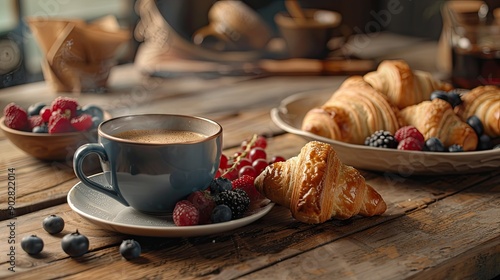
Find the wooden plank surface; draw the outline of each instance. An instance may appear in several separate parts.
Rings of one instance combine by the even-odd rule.
[[[224,127],[224,148],[236,147],[245,139],[250,138],[253,134],[272,135],[283,133],[269,118],[270,108],[278,106],[282,99],[297,92],[310,91],[333,91],[344,78],[340,77],[297,77],[290,79],[279,77],[268,79],[251,80],[239,77],[240,78],[224,78],[216,80],[204,80],[192,78],[168,80],[151,79],[146,92],[136,93],[133,87],[126,89],[117,88],[106,94],[84,94],[76,96],[80,104],[96,104],[103,107],[113,116],[131,114],[156,113],[189,114],[207,117],[219,122]],[[64,202],[68,188],[61,184],[74,178],[71,159],[60,162],[41,162],[26,155],[6,140],[0,142],[0,148],[3,152],[0,161],[0,167],[3,171],[15,166],[18,179],[19,190],[17,194],[16,206],[19,215]],[[37,100],[49,102],[56,96],[47,89],[43,83],[35,83],[26,86],[27,90],[20,94],[18,86],[1,93],[0,106],[4,106],[11,100],[15,100],[18,104],[27,108],[33,101],[32,92],[37,91]],[[7,188],[0,188],[0,220],[6,219],[9,214],[7,210]],[[123,73],[115,84],[121,84],[127,76],[134,80],[134,69],[129,66],[119,70]],[[97,158],[86,159],[87,169],[94,172],[100,169]],[[6,185],[7,177],[0,177],[0,183]],[[23,180],[35,175],[38,180]],[[2,133],[0,131],[0,139],[5,139]]]
[[[370,184],[379,191],[388,204],[388,210],[382,217],[366,218],[357,218],[347,221],[332,221],[320,226],[302,224],[294,220],[287,209],[277,206],[267,215],[260,220],[246,227],[218,235],[188,238],[161,238],[133,237],[140,242],[144,250],[142,258],[132,262],[127,262],[121,258],[117,250],[121,240],[131,237],[99,229],[76,214],[63,204],[21,216],[16,220],[19,226],[16,230],[18,238],[34,232],[45,240],[45,253],[38,257],[31,257],[18,250],[16,279],[30,279],[33,266],[40,273],[60,277],[73,276],[94,278],[108,275],[109,269],[126,274],[132,271],[139,277],[149,277],[166,276],[188,278],[205,277],[219,279],[229,279],[246,275],[251,279],[284,279],[283,273],[289,273],[297,279],[308,279],[312,276],[320,278],[335,275],[369,275],[378,267],[385,267],[376,275],[391,278],[397,278],[402,275],[411,276],[424,272],[430,266],[445,266],[448,257],[464,255],[463,259],[471,273],[483,273],[494,274],[500,271],[481,272],[474,269],[474,261],[481,253],[467,252],[482,244],[487,244],[493,255],[498,255],[499,217],[494,215],[500,203],[498,193],[500,184],[498,176],[489,181],[493,174],[483,174],[479,176],[417,177],[405,178],[404,183],[393,184],[385,178],[371,172],[362,171]],[[80,258],[70,259],[61,251],[59,242],[62,235],[76,229],[87,235],[91,241],[91,252]],[[268,151],[282,153],[287,157],[295,155],[305,140],[288,134],[271,139]],[[41,218],[53,213],[61,215],[67,223],[64,233],[52,237],[41,229]],[[0,277],[8,275],[6,254],[0,257]],[[442,253],[426,251],[426,241],[443,249]],[[459,219],[459,226],[448,227],[447,221],[456,221],[458,213],[462,213]],[[328,267],[322,267],[318,258],[329,258]],[[442,268],[443,273],[449,273],[456,264],[449,264],[447,269]],[[72,180],[61,185],[68,189],[76,182]],[[8,232],[1,232],[0,240],[6,240]],[[474,231],[464,231],[463,227],[474,227]],[[484,180],[482,187],[473,187]],[[401,240],[401,233],[409,237]]]
[[[357,217],[344,221],[332,220],[320,225],[303,224],[293,219],[288,209],[277,205],[266,216],[247,226],[220,234],[187,238],[155,238],[126,235],[101,229],[73,212],[66,203],[66,193],[79,181],[75,178],[70,162],[42,162],[25,155],[6,140],[0,132],[0,185],[7,186],[6,170],[11,167],[16,168],[16,216],[11,216],[7,208],[7,187],[0,188],[0,251],[0,278],[30,279],[36,278],[95,279],[155,278],[202,279],[431,279],[490,279],[500,274],[500,177],[500,170],[479,174],[444,176],[408,176],[362,171],[363,176],[385,199],[389,208],[382,216],[367,218]],[[136,113],[164,113],[195,114],[211,118],[221,123],[224,129],[224,153],[230,155],[237,151],[241,142],[255,133],[268,135],[268,155],[278,154],[287,158],[297,155],[306,140],[300,137],[285,133],[270,120],[269,111],[285,97],[304,91],[334,91],[346,77],[317,76],[301,77],[223,77],[215,79],[202,79],[195,77],[181,77],[173,79],[145,79],[131,67],[122,67],[112,73],[110,92],[75,95],[82,104],[100,104],[114,116]],[[4,90],[0,94],[0,107],[13,100],[26,107],[34,101],[51,101],[58,94],[51,93],[43,82]],[[63,235],[77,229],[90,238],[90,252],[79,258],[70,258],[61,250],[60,241]],[[121,240],[133,238],[140,242],[144,252],[138,260],[125,261],[117,251]],[[45,249],[39,256],[29,256],[22,251],[19,242],[27,234],[36,234],[44,239]],[[58,214],[66,220],[65,231],[51,236],[41,228],[42,219],[51,214]],[[406,46],[412,53],[413,63],[429,66],[429,58],[417,59],[429,53],[426,42],[422,50],[415,46]],[[9,239],[14,234],[16,239],[15,274],[9,271]],[[99,172],[98,162],[91,162],[88,167],[90,173]],[[402,52],[386,53],[385,58],[402,57]],[[10,224],[16,226],[14,231],[6,230]]]

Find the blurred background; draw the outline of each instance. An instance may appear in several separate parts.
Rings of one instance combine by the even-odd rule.
[[[0,5],[0,88],[43,80],[40,64],[41,58],[41,53],[29,29],[23,19],[28,16],[74,18],[81,18],[89,21],[107,15],[114,15],[122,27],[128,29],[133,33],[139,18],[135,9],[136,0],[84,0],[1,0]],[[335,1],[313,0],[304,0],[299,2],[303,8],[316,8],[332,10],[342,13],[343,23],[350,27],[354,33],[365,33],[385,31],[408,36],[412,36],[435,41],[439,39],[442,27],[440,8],[444,1],[430,0],[343,0]],[[195,30],[207,25],[208,21],[207,12],[216,0],[157,0],[156,4],[163,17],[179,35],[189,40]],[[285,10],[284,0],[242,0],[249,6],[258,12],[262,17],[272,28],[275,36],[279,36],[273,17],[277,12]],[[133,36],[125,50],[120,53],[118,60],[120,64],[133,62],[139,43]],[[392,5],[398,5],[403,8],[397,13],[384,18],[380,12]]]

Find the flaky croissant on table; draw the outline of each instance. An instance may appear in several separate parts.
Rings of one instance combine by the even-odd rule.
[[[454,144],[462,146],[465,151],[472,151],[477,149],[478,139],[477,135],[473,128],[463,121],[460,118],[454,111],[450,103],[441,99],[437,98],[431,101],[427,100],[415,105],[407,107],[401,111],[401,115],[407,124],[414,126],[423,134],[426,140],[432,137],[436,137],[441,140],[444,146],[448,147]]]
[[[377,70],[367,73],[363,77],[368,83],[383,94],[387,96],[390,102],[395,105],[400,109],[417,104],[425,100],[429,100],[432,92],[436,90],[441,90],[448,91],[453,88],[450,84],[440,81],[434,78],[431,73],[424,71],[416,70],[412,70],[408,64],[402,60],[385,60],[379,64]]]
[[[468,118],[475,115],[480,120],[483,125],[485,134],[491,137],[500,137],[500,88],[496,86],[479,86],[466,93],[461,95],[462,104],[455,107],[455,112],[460,116],[463,121],[467,121]]]
[[[310,110],[305,116],[303,120],[301,129],[308,132],[327,138],[354,144],[363,144],[365,139],[377,130],[385,130],[394,133],[403,124],[399,116],[399,111],[395,106],[390,104],[386,97],[372,87],[359,76],[351,76],[345,80],[342,84],[322,106]]]
[[[255,187],[263,195],[274,202],[290,209],[293,217],[299,221],[306,223],[322,223],[330,219],[347,219],[356,215],[367,216],[379,215],[384,213],[387,207],[382,197],[370,185],[366,184],[364,177],[353,167],[343,164],[332,147],[328,144],[316,141],[311,141],[305,145],[297,156],[291,158],[284,162],[278,162],[270,165],[255,179]]]

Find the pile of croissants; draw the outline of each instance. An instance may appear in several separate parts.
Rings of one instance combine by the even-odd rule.
[[[387,60],[380,63],[376,71],[370,72],[362,76],[352,76],[345,80],[341,85],[322,106],[310,110],[303,119],[302,129],[317,135],[336,140],[354,144],[363,144],[365,139],[378,130],[385,130],[393,134],[402,126],[411,125],[417,128],[424,136],[426,140],[432,137],[440,139],[446,147],[456,144],[462,146],[464,151],[471,151],[476,150],[478,143],[478,136],[472,128],[466,121],[470,117],[475,115],[480,120],[484,127],[484,133],[493,139],[500,136],[500,88],[495,86],[480,86],[461,94],[461,104],[454,107],[442,99],[436,99],[430,100],[431,94],[435,90],[448,91],[453,89],[450,84],[435,79],[429,72],[414,70],[403,60]]]
[[[481,86],[461,95],[462,104],[453,107],[448,102],[438,98],[430,100],[431,93],[436,90],[448,91],[452,89],[451,85],[434,79],[430,73],[411,69],[405,61],[399,60],[382,61],[377,70],[362,76],[354,76],[347,78],[336,92],[321,106],[310,110],[304,118],[302,129],[324,137],[355,144],[363,144],[366,137],[381,129],[393,133],[403,126],[408,125],[415,126],[426,138],[437,137],[447,146],[454,144],[461,145],[465,151],[475,150],[478,143],[478,135],[465,121],[473,114],[480,119],[484,127],[484,132],[491,137],[500,137],[500,88],[493,86]],[[255,187],[263,195],[272,201],[290,209],[292,216],[301,222],[314,224],[325,222],[331,219],[347,219],[356,215],[365,216],[381,215],[386,211],[387,205],[379,193],[367,183],[358,170],[341,162],[331,145],[317,141],[311,141],[304,146],[298,155],[287,160],[269,165],[255,180]]]

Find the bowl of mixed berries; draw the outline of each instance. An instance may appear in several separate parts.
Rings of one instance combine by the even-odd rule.
[[[82,107],[75,98],[65,97],[60,96],[56,98],[50,103],[38,103],[30,105],[27,109],[13,103],[6,105],[3,111],[3,116],[0,120],[0,127],[6,137],[16,146],[28,154],[38,159],[60,161],[72,159],[75,150],[80,146],[86,143],[97,141],[97,126],[104,120],[109,118],[109,115],[98,106],[89,104]]]

